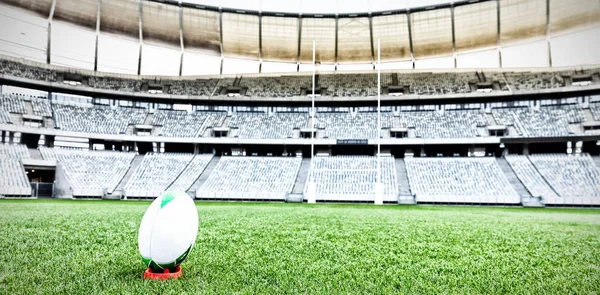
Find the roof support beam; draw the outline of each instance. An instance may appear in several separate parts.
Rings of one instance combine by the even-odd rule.
[[[549,67],[553,67],[552,57],[551,50],[551,45],[550,26],[550,0],[546,0],[546,39],[548,50],[548,57]]]
[[[501,69],[503,67],[502,58],[502,53],[501,32],[501,7],[500,0],[496,0],[497,14],[497,46],[499,62],[498,64]]]
[[[302,25],[303,19],[301,14],[299,15],[298,24],[298,44],[297,49],[298,47],[297,54],[297,72],[299,72],[300,62],[301,47],[302,33]]]
[[[258,16],[259,20],[259,73],[263,72],[262,71],[262,14],[260,11]]]
[[[48,26],[47,45],[47,58],[46,60],[47,64],[51,64],[51,38],[52,22],[56,5],[56,0],[53,0],[52,3],[48,19]]]
[[[219,8],[219,23],[220,41],[220,51],[221,55],[220,70],[220,74],[224,73],[223,72],[224,55],[223,50],[223,29],[222,12],[222,8]]]
[[[179,70],[179,76],[182,76],[183,64],[185,50],[184,46],[183,31],[183,10],[181,4],[181,2],[179,2],[179,28],[180,48],[181,52]]]
[[[339,19],[337,14],[336,13],[335,22],[335,68],[334,66],[335,71],[337,71],[338,61],[338,39],[339,23]]]
[[[375,54],[374,47],[373,32],[372,17],[370,13],[369,14],[369,25],[370,39],[371,51],[372,59],[373,69],[375,69]]]
[[[139,1],[138,18],[139,16],[139,51],[138,62],[137,75],[141,75],[142,60],[143,42],[143,8],[142,1]]]
[[[412,31],[411,19],[410,14],[410,9],[408,9],[406,14],[408,26],[409,39],[410,51],[411,58],[412,64],[412,68],[415,69],[415,61],[413,44]]]
[[[102,0],[98,0],[97,11],[96,33],[95,46],[94,65],[94,71],[98,71],[98,55],[99,37],[99,33],[101,21],[101,14]]]
[[[455,32],[455,19],[454,8],[454,4],[452,1],[451,6],[451,19],[452,39],[452,52],[453,58],[454,68],[457,68],[457,60],[456,51]]]

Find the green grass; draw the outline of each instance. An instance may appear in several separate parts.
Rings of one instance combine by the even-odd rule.
[[[137,229],[149,202],[0,200],[0,293],[11,294],[220,294],[241,293],[298,294],[359,293],[386,294],[390,293],[465,294],[499,293],[512,294],[534,293],[543,294],[598,294],[600,290],[600,210],[457,207],[416,206],[328,205],[243,203],[197,203],[200,225],[197,242],[189,257],[182,265],[184,277],[174,281],[160,282],[143,280],[141,276],[145,269],[137,249]]]

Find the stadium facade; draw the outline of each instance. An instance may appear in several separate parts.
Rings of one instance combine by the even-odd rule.
[[[552,42],[596,33],[600,24],[600,3],[596,1],[508,1],[457,2],[429,7],[366,13],[325,15],[249,11],[155,1],[53,1],[2,1],[3,10],[27,14],[33,28],[39,15],[48,15],[45,39],[10,37],[2,40],[0,117],[3,196],[45,196],[85,198],[154,198],[166,189],[181,189],[198,199],[357,202],[417,203],[586,206],[600,205],[600,68],[593,58],[577,56],[599,39],[588,39],[585,47],[566,52]],[[543,45],[545,68],[504,68],[511,46]],[[58,49],[56,27],[95,32],[64,51]],[[122,41],[124,63],[103,58],[103,34]],[[479,61],[493,61],[490,68],[460,69],[464,55],[475,55]],[[381,58],[391,67],[406,67],[375,72],[376,40],[381,40]],[[301,69],[312,62],[312,40],[316,41],[316,61],[320,66],[314,77]],[[185,75],[188,66],[212,68],[213,75]],[[421,60],[436,64],[449,63],[451,69],[419,70]],[[275,63],[286,64],[287,73],[256,73]],[[224,74],[235,67],[246,69],[257,66],[250,74]],[[347,65],[370,70],[343,72]],[[163,49],[176,52],[162,56]],[[196,53],[196,62],[186,63]],[[137,54],[124,53],[134,47]]]

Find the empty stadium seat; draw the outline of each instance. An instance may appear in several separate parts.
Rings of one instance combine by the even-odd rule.
[[[150,198],[157,197],[165,191],[177,178],[194,158],[194,154],[174,153],[150,153],[145,155],[142,161],[124,187],[126,196],[128,197],[148,197]]]
[[[291,192],[299,170],[301,162],[301,158],[297,157],[221,157],[217,165],[206,181],[197,192],[196,196],[202,198],[215,199],[243,199],[266,200],[285,200],[287,194]]]
[[[552,189],[530,161],[526,155],[506,155],[505,158],[519,179],[531,194],[533,197],[542,197],[545,204],[553,204],[563,202],[553,189]]]
[[[541,175],[558,194],[562,199],[556,201],[562,204],[577,205],[587,205],[600,204],[600,168],[598,168],[589,154],[574,155],[560,154],[536,154],[528,156]]]
[[[106,106],[75,103],[66,103],[54,102],[54,112],[55,126],[66,131],[107,134],[121,134],[125,133],[128,126],[135,124],[143,124],[148,112],[144,109],[130,108],[114,108]]]
[[[516,204],[521,202],[520,198],[509,182],[494,158],[405,158],[407,172],[412,192],[416,195],[416,201],[421,202],[454,203],[509,203]]]
[[[308,113],[272,113],[272,114],[253,112],[238,112],[233,115],[228,126],[232,128],[238,128],[237,138],[244,138],[269,139],[281,139],[292,138],[294,129],[306,128],[308,123]]]
[[[317,156],[313,158],[312,168],[309,172],[308,181],[316,184],[316,200],[333,201],[372,201],[375,199],[377,178],[377,157],[371,156]],[[381,180],[383,192],[383,201],[397,202],[398,188],[394,157],[390,156],[381,156]],[[305,195],[307,192],[308,187],[305,187]]]
[[[94,151],[75,149],[52,148],[40,147],[39,149],[44,159],[49,160],[56,160],[58,165],[57,174],[62,170],[71,187],[72,196],[93,197],[102,197],[105,189],[108,193],[112,193],[126,173],[136,153],[130,153],[110,151]]]

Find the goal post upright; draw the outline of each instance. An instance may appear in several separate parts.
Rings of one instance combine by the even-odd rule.
[[[381,89],[381,84],[380,61],[380,39],[378,39],[377,56],[377,140],[377,174],[375,188],[375,204],[379,205],[383,204],[383,187],[381,179],[381,148],[380,144],[381,134],[381,103],[380,99]]]
[[[315,126],[316,113],[315,106],[315,79],[316,65],[315,61],[316,51],[316,43],[313,39],[312,50],[312,83],[311,106],[311,113],[312,117],[310,129],[311,145],[311,157],[309,173],[308,191],[307,202],[310,203],[316,203],[316,185],[310,175],[313,170],[314,161],[314,145],[316,134],[314,126]]]

